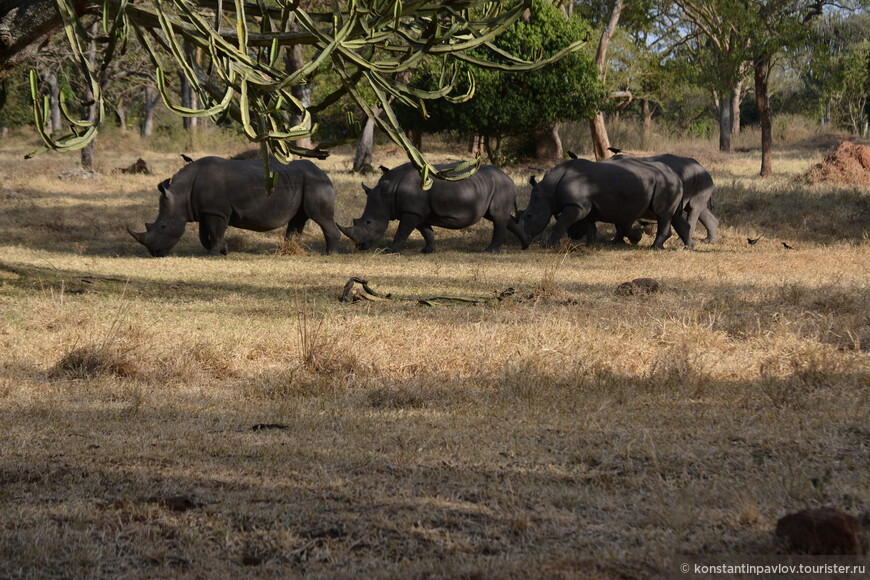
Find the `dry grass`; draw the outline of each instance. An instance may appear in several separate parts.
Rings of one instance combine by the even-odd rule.
[[[404,256],[355,252],[346,240],[338,256],[324,257],[321,231],[311,224],[298,243],[306,252],[278,250],[281,233],[232,232],[228,257],[206,258],[192,226],[170,258],[151,259],[122,229],[154,217],[157,181],[182,165],[178,156],[135,149],[136,140],[105,152],[105,167],[121,167],[143,156],[157,177],[107,175],[92,181],[60,181],[56,175],[75,166],[75,155],[19,160],[34,144],[9,141],[0,146],[0,391],[0,577],[482,577],[629,578],[670,577],[683,555],[753,555],[779,553],[772,531],[777,518],[799,507],[829,505],[857,514],[868,510],[867,446],[870,385],[869,192],[865,189],[796,185],[792,180],[821,154],[798,146],[779,154],[775,179],[757,180],[757,154],[700,150],[720,186],[715,212],[722,221],[723,243],[696,250],[594,247],[520,251],[515,239],[498,256],[480,254],[491,233],[487,223],[465,232],[437,231],[439,252],[420,256],[421,239],[413,237]],[[325,163],[339,191],[338,219],[343,224],[360,215],[365,199],[345,153]],[[349,277],[358,275],[395,300],[349,304],[337,302]],[[496,297],[510,286],[517,291],[506,298],[469,305],[420,306],[416,300],[438,296]],[[641,276],[658,279],[660,290],[648,295],[619,296],[617,285]],[[528,168],[512,172],[523,196],[528,196]],[[402,161],[394,152],[377,160],[390,167]],[[755,247],[745,240],[765,233]]]

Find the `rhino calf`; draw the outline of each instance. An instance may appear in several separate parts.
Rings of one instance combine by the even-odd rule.
[[[367,198],[363,214],[359,219],[354,219],[351,227],[338,228],[356,244],[358,249],[367,249],[382,238],[391,220],[399,220],[399,226],[388,251],[400,253],[410,234],[416,229],[422,234],[425,243],[422,253],[434,252],[434,226],[450,229],[464,229],[485,218],[493,222],[493,237],[486,251],[497,252],[506,239],[508,229],[521,241],[523,249],[528,247],[528,239],[511,214],[516,202],[516,188],[511,178],[494,166],[485,165],[469,178],[458,181],[435,180],[430,190],[422,190],[420,175],[410,162],[391,170],[383,168],[384,174],[372,190],[363,185]]]
[[[199,239],[210,255],[227,254],[227,247],[224,235],[228,226],[260,232],[287,226],[285,238],[301,233],[308,219],[316,221],[325,236],[327,254],[335,253],[341,235],[334,221],[335,192],[329,177],[310,160],[298,160],[285,165],[272,158],[272,169],[279,178],[272,194],[266,192],[262,160],[230,160],[217,157],[206,157],[190,163],[181,169],[171,178],[160,183],[159,213],[154,223],[146,223],[146,231],[139,233],[127,228],[131,236],[146,247],[152,256],[159,257],[167,255],[181,238],[188,222],[199,222]]]

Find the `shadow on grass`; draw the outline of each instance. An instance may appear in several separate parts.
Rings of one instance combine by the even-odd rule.
[[[132,416],[78,401],[69,408],[19,411],[3,420],[15,432],[32,432],[31,441],[0,463],[0,488],[23,510],[15,525],[0,533],[6,563],[34,571],[43,566],[72,577],[103,555],[86,548],[104,540],[93,529],[110,530],[113,541],[112,567],[140,569],[161,566],[150,555],[167,552],[196,570],[210,565],[284,567],[316,575],[381,565],[375,576],[397,577],[400,563],[428,568],[449,554],[482,570],[517,568],[523,578],[537,561],[579,574],[600,559],[610,562],[613,549],[646,570],[639,577],[669,577],[662,551],[761,555],[778,553],[773,534],[761,535],[757,521],[737,522],[734,489],[743,489],[766,517],[812,496],[811,478],[826,472],[846,488],[859,483],[860,439],[844,421],[830,423],[824,439],[808,428],[783,441],[753,427],[763,411],[759,409],[717,424],[691,416],[703,406],[696,395],[667,384],[664,389],[602,371],[566,385],[564,373],[530,375],[519,368],[485,389],[489,379],[449,392],[441,387],[409,399],[399,384],[375,397],[322,401],[330,417],[294,404],[293,411],[277,410],[271,401],[247,401],[246,412],[191,400],[196,413],[162,410],[151,393]],[[636,425],[623,425],[624,416],[594,408],[609,397],[618,405],[649,406],[635,400],[651,393],[662,394],[660,410],[639,412]],[[709,408],[751,395],[751,384],[716,384],[727,398],[715,397]],[[465,409],[466,398],[488,410],[471,416],[451,412],[451,404]],[[252,423],[282,421],[285,430],[251,431]],[[801,413],[776,413],[777,422],[802,424]],[[441,418],[409,413],[430,405],[446,412]],[[86,546],[78,558],[68,558],[67,542]],[[574,393],[561,409],[548,407],[567,390]],[[438,386],[455,379],[436,372],[426,380]],[[38,537],[42,547],[38,555],[24,546]],[[784,481],[783,470],[801,474],[801,481]],[[533,406],[547,413],[519,421]],[[788,490],[790,497],[764,493],[761,489]],[[589,397],[593,401],[569,412],[567,408]],[[651,545],[651,538],[676,538]],[[355,414],[353,405],[371,408]],[[589,413],[595,428],[583,422]],[[846,453],[843,462],[828,459]]]
[[[16,244],[42,250],[99,256],[137,255],[143,249],[126,234],[125,225],[141,231],[145,220],[153,219],[157,211],[157,197],[152,190],[134,193],[128,202],[112,199],[112,194],[103,192],[63,195],[22,190],[20,197],[0,199],[0,244]],[[804,243],[831,243],[841,241],[860,241],[867,235],[870,222],[870,191],[861,188],[785,186],[767,192],[720,179],[712,210],[723,226],[763,232],[770,238],[782,238]],[[436,229],[436,244],[440,251],[479,251],[486,246],[491,235],[490,222],[483,222],[467,234]],[[231,228],[228,235],[232,252],[262,253],[274,251],[283,230],[274,230],[275,242],[271,243]],[[196,232],[196,224],[191,224],[173,256],[202,255]],[[323,243],[319,228],[310,221],[305,233],[312,241],[313,253],[322,251]],[[416,253],[423,242],[415,232],[409,242],[407,253]],[[68,197],[74,203],[53,206],[48,202]],[[513,250],[519,245],[510,234],[505,249]],[[392,223],[383,241],[385,247],[391,238],[396,222]],[[343,239],[343,251],[350,251],[351,243]],[[699,235],[705,230],[699,225]]]

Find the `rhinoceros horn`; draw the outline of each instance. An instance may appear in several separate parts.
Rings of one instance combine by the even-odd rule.
[[[342,233],[353,241],[356,241],[356,237],[354,233],[354,227],[345,227],[337,224],[337,226]]]
[[[143,245],[145,244],[144,237],[147,232],[141,233],[133,231],[128,225],[126,228],[128,233],[138,242]],[[147,228],[147,223],[146,226]]]

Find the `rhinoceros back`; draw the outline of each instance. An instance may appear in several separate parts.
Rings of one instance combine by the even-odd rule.
[[[284,165],[272,160],[272,170],[279,174],[278,182],[272,192],[268,194],[261,160],[230,160],[214,157],[206,157],[187,167],[196,166],[196,174],[190,185],[191,190],[190,197],[193,216],[197,219],[204,214],[226,216],[231,226],[254,231],[268,231],[285,225],[300,210],[309,179],[316,190],[332,189],[325,174],[308,161],[297,161]]]

